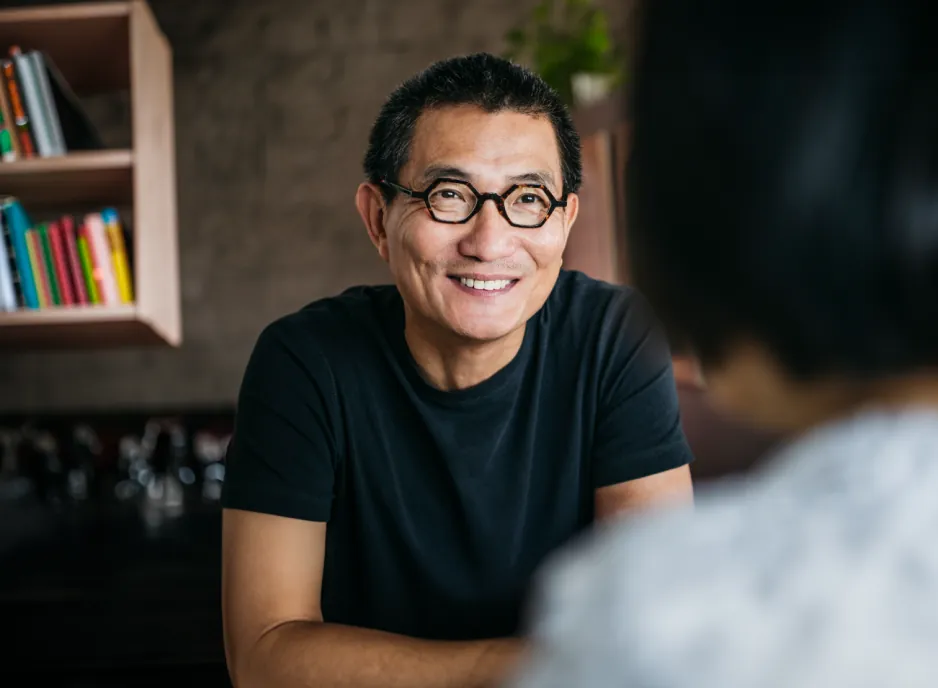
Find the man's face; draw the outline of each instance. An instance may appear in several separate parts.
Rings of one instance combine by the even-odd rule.
[[[556,208],[544,225],[536,228],[512,227],[490,199],[466,224],[444,224],[433,219],[423,201],[399,193],[383,214],[384,238],[371,234],[383,258],[387,261],[410,314],[471,340],[492,341],[516,331],[542,306],[558,278],[563,250],[576,213],[577,198],[570,194],[567,208]],[[431,110],[418,119],[408,161],[395,182],[420,192],[441,176],[468,181],[480,194],[490,192],[501,194],[516,183],[544,183],[555,198],[562,198],[561,164],[553,127],[548,119],[509,111],[491,114],[469,105]]]

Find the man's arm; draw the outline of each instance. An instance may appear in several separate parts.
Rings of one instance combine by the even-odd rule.
[[[688,464],[645,477],[599,488],[595,492],[595,520],[600,520],[626,513],[658,506],[684,505],[693,503],[693,490],[691,474]]]
[[[599,520],[635,509],[644,509],[657,505],[693,502],[693,493],[690,467],[693,457],[682,427],[680,405],[669,346],[646,301],[637,292],[627,292],[627,297],[614,304],[609,316],[610,353],[602,375],[595,441],[592,459],[595,517]]]
[[[226,657],[235,688],[270,688],[310,686],[377,687],[496,686],[515,665],[521,651],[521,641],[508,639],[462,642],[427,641],[366,629],[323,622],[320,599],[327,524],[227,508],[223,513],[223,611]]]

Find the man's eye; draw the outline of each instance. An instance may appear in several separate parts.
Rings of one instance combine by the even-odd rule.
[[[546,206],[546,202],[543,198],[536,194],[531,193],[527,194],[524,194],[518,199],[521,204]]]

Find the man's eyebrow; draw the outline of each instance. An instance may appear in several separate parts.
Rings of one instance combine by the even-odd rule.
[[[510,177],[508,181],[514,184],[531,183],[544,185],[548,187],[554,187],[554,178],[551,172],[546,170],[537,170]]]
[[[447,177],[461,180],[470,181],[471,175],[461,168],[447,165],[432,165],[425,169],[417,181],[424,185],[428,185],[437,179]],[[521,184],[528,183],[541,184],[551,188],[555,186],[553,174],[547,170],[536,170],[512,176],[507,179],[508,184]]]
[[[432,165],[425,169],[417,181],[425,185],[427,185],[440,178],[448,177],[468,181],[470,177],[469,173],[462,169],[457,167],[445,165]]]

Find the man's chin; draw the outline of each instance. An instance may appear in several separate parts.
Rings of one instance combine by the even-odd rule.
[[[449,326],[453,333],[463,339],[480,343],[497,341],[506,338],[523,327],[523,323],[513,321],[509,323],[478,322],[468,323],[464,322],[458,323],[451,323]]]

